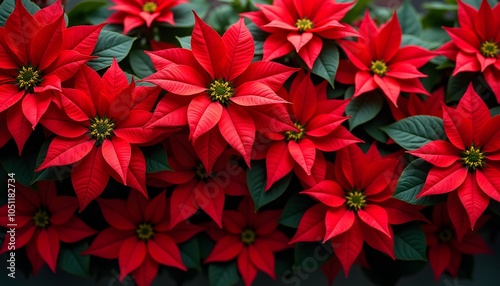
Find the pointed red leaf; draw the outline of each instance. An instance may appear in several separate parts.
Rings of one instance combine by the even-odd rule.
[[[230,236],[225,236],[218,240],[212,250],[208,256],[204,261],[204,263],[217,262],[222,262],[229,261],[235,258],[239,255],[241,255],[241,252],[244,247],[241,241],[239,236],[232,235]]]
[[[114,169],[119,175],[123,182],[127,183],[127,170],[129,166],[131,158],[131,148],[129,143],[125,140],[119,137],[115,137],[110,140],[104,140],[101,148],[103,157],[110,167]]]
[[[295,163],[288,150],[288,144],[284,141],[279,141],[272,144],[266,154],[266,191],[277,181],[287,175],[292,170]]]
[[[298,143],[292,140],[288,142],[288,149],[290,152],[290,154],[294,159],[303,169],[309,176],[313,165],[314,165],[316,154],[316,149],[314,144],[311,140],[307,139],[301,139]]]
[[[361,252],[363,245],[363,234],[358,222],[355,221],[351,228],[348,231],[336,236],[331,239],[332,246],[335,253],[342,265],[346,276],[347,276],[351,267],[358,257]]]
[[[224,75],[227,76],[226,80],[233,80],[246,70],[245,69],[251,64],[254,54],[254,45],[252,36],[245,24],[242,17],[238,22],[229,27],[222,37],[226,50],[226,65],[224,71]]]
[[[45,229],[41,229],[38,234],[37,241],[36,240],[38,251],[43,260],[47,263],[51,270],[54,272],[56,271],[57,260],[59,252],[60,247],[58,234],[54,229],[49,227]]]
[[[237,263],[238,269],[246,286],[250,286],[254,280],[257,274],[257,269],[251,262],[249,255],[248,248],[244,247],[239,255],[237,259]]]
[[[300,221],[297,231],[294,236],[290,241],[290,243],[301,242],[311,242],[322,241],[325,236],[325,218],[328,207],[322,204],[317,204],[305,212]]]
[[[191,42],[191,48],[194,56],[203,67],[210,75],[212,79],[216,79],[228,76],[223,72],[226,65],[226,61],[227,49],[220,35],[194,13],[195,21],[195,25],[192,33]]]
[[[189,66],[181,65],[172,65],[165,69],[159,71],[142,80],[153,83],[170,92],[179,95],[192,95],[201,93],[207,90],[207,86],[206,79],[193,68]]]
[[[136,223],[139,223],[133,221],[127,214],[124,210],[128,207],[126,205],[126,201],[121,199],[98,199],[99,205],[104,218],[107,222],[110,225],[114,228],[121,230],[127,230],[131,231],[136,229]]]
[[[120,247],[118,259],[120,270],[120,281],[122,281],[126,275],[138,268],[143,262],[147,254],[146,246],[144,241],[138,239],[138,238],[134,236],[125,240]]]
[[[427,177],[423,188],[417,197],[440,194],[448,193],[453,191],[463,184],[467,176],[468,171],[462,164],[458,162],[451,166],[446,168],[433,167],[429,172]]]
[[[275,258],[273,252],[268,249],[257,248],[254,243],[248,246],[248,256],[252,264],[258,269],[269,275],[273,279],[275,279]]]
[[[203,95],[194,98],[189,105],[187,112],[187,117],[189,125],[190,131],[190,137],[194,142],[202,135],[206,133],[210,130],[215,127],[221,118],[223,113],[223,106],[218,102],[213,102],[207,97]]]
[[[457,192],[461,202],[465,209],[469,217],[472,231],[476,223],[479,218],[484,212],[488,206],[490,200],[489,196],[484,193],[480,188],[476,180],[476,173],[471,173],[467,175],[467,176],[463,184],[458,188]]]
[[[357,212],[359,218],[370,227],[371,227],[383,233],[389,237],[392,237],[389,228],[389,221],[387,213],[382,207],[373,204],[369,204]]]
[[[176,243],[172,238],[164,234],[156,233],[153,239],[149,240],[147,246],[149,255],[155,260],[159,263],[164,265],[169,266],[175,267],[186,271],[187,269],[182,259],[180,251]]]
[[[219,128],[220,132],[226,141],[236,150],[242,155],[248,166],[250,166],[250,159],[252,148],[255,138],[255,126],[251,117],[244,109],[233,106],[228,106],[228,108],[224,109],[219,123]]]
[[[277,95],[271,88],[266,85],[262,83],[256,82],[246,82],[236,88],[234,96],[230,98],[230,101],[236,104],[243,106],[256,106],[268,104],[272,104],[287,103],[286,101]]]
[[[8,110],[6,112],[7,127],[9,131],[16,143],[18,150],[18,154],[21,155],[23,149],[25,144],[33,130],[31,124],[25,117],[22,111],[22,103],[17,103]]]
[[[207,173],[213,172],[211,171],[216,161],[225,149],[226,149],[227,143],[218,128],[213,128],[208,132],[200,136],[197,140],[192,143],[196,153],[202,162]]]
[[[64,20],[63,15],[62,15],[51,23],[46,26],[42,27],[34,36],[32,41],[37,44],[31,45],[30,54],[30,63],[37,67],[41,70],[44,70],[52,64],[59,55],[61,51],[62,46],[63,42],[61,25]]]
[[[432,164],[439,167],[448,167],[461,159],[460,154],[461,150],[460,150],[451,144],[447,141],[441,140],[436,140],[426,144],[418,149],[407,152],[413,155],[419,157]]]
[[[76,138],[65,138],[57,136],[50,144],[48,149],[47,154],[43,162],[37,169],[37,171],[53,166],[60,166],[72,164],[79,161],[86,156],[94,149],[94,141],[88,140],[87,136],[83,136]]]
[[[218,226],[222,228],[222,215],[224,207],[225,197],[225,193],[220,183],[212,180],[206,183],[200,181],[196,186],[194,191],[197,204],[216,222]]]
[[[337,208],[332,208],[328,209],[325,220],[326,230],[326,234],[323,240],[323,243],[336,236],[346,232],[352,227],[356,219],[354,212],[350,210],[348,210],[344,207]]]

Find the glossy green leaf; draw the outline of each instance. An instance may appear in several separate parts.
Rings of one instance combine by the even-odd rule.
[[[235,284],[239,282],[240,278],[235,261],[225,263],[211,263],[208,268],[208,272],[209,282],[211,286],[230,286]]]
[[[129,56],[129,60],[131,68],[135,75],[140,78],[144,78],[150,75],[156,71],[149,56],[145,54],[143,50],[142,50],[135,49],[130,52]]]
[[[334,41],[324,40],[323,43],[323,47],[320,53],[313,66],[312,73],[317,75],[328,81],[333,88],[334,85],[334,80],[338,69],[339,61],[339,51],[337,46],[336,46]]]
[[[426,238],[424,232],[420,226],[417,222],[413,222],[402,225],[393,227],[394,233],[394,245],[395,255],[397,259],[404,260],[420,260],[425,261],[427,260],[426,251]]]
[[[181,244],[179,246],[181,253],[183,261],[187,268],[190,268],[201,269],[201,265],[200,260],[201,260],[200,251],[200,246],[196,236],[188,241]]]
[[[100,34],[95,48],[92,54],[94,56],[98,56],[98,58],[90,60],[87,64],[95,70],[103,69],[110,66],[114,57],[119,62],[125,58],[129,52],[135,39],[131,37],[125,36],[119,33],[108,31],[103,29]]]
[[[169,165],[166,151],[161,144],[156,144],[156,145],[144,147],[140,149],[142,150],[146,161],[146,173],[154,173],[164,171],[173,171]]]
[[[283,225],[294,228],[297,228],[302,217],[306,210],[310,208],[311,206],[315,204],[315,201],[304,195],[294,194],[289,199],[285,205],[280,217],[279,222]]]
[[[73,247],[63,246],[61,247],[58,260],[58,266],[65,271],[71,274],[79,276],[90,276],[89,272],[90,260],[90,256],[79,254],[90,246],[86,243],[81,243]]]
[[[408,166],[403,171],[398,181],[393,197],[395,198],[411,204],[428,206],[437,204],[445,200],[447,196],[426,196],[419,198],[416,197],[421,191],[425,183],[429,171],[432,167],[431,163],[426,163],[423,159],[419,158],[408,164]]]
[[[379,94],[375,93],[367,93],[356,97],[351,100],[348,105],[345,111],[346,115],[350,117],[348,121],[350,130],[352,130],[356,127],[362,124],[367,122],[376,117],[381,110],[383,106],[383,99]]]
[[[402,29],[404,34],[409,34],[414,35],[419,37],[422,32],[422,27],[419,16],[415,8],[411,5],[409,0],[405,0],[397,11],[397,15]]]
[[[258,209],[267,204],[275,200],[281,196],[285,192],[289,185],[292,177],[291,173],[286,176],[275,183],[273,185],[268,191],[265,191],[266,179],[266,169],[264,161],[252,161],[252,167],[247,173],[247,183],[253,200],[255,205],[256,209]]]
[[[434,116],[419,115],[406,118],[389,125],[382,128],[397,144],[407,150],[413,150],[421,147],[429,142],[440,139],[444,139],[446,138],[442,119]]]

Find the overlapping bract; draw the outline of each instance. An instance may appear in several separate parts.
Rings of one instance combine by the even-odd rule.
[[[398,106],[397,102],[401,92],[411,92],[425,95],[429,95],[428,91],[424,88],[419,79],[427,76],[417,69],[424,66],[435,54],[421,47],[411,45],[400,47],[402,39],[402,30],[396,14],[386,23],[378,28],[367,11],[361,23],[359,31],[361,35],[356,42],[343,40],[338,40],[347,55],[348,60],[341,60],[337,74],[336,80],[342,83],[355,85],[355,91],[353,97],[375,90],[379,89],[393,105]]]
[[[498,102],[500,102],[500,4],[492,8],[487,0],[483,0],[478,11],[469,5],[462,1],[457,1],[458,5],[458,20],[460,27],[443,27],[451,38],[451,41],[444,44],[438,51],[445,56],[456,62],[453,74],[454,75],[464,72],[479,72],[483,74],[486,81],[495,95]]]
[[[93,26],[79,26],[66,28],[63,11],[60,2],[55,3],[48,7],[40,10],[33,15],[28,12],[20,0],[17,0],[13,13],[8,18],[4,27],[0,27],[0,113],[4,113],[8,131],[16,142],[20,155],[29,136],[51,104],[60,105],[60,95],[63,82],[71,78],[81,66],[91,59],[92,53],[103,25]]]
[[[491,198],[500,202],[500,167],[499,163],[500,157],[500,116],[491,117],[487,106],[474,90],[470,85],[456,109],[443,105],[443,115],[444,127],[448,140],[438,140],[430,142],[418,149],[408,152],[427,161],[434,165],[427,176],[424,187],[418,196],[423,196],[449,193],[448,198],[448,208],[451,219],[458,233],[460,239],[470,228],[474,229],[476,222],[488,206]]]
[[[242,19],[230,27],[222,37],[195,14],[196,21],[191,40],[191,50],[183,49],[171,49],[149,53],[157,72],[144,80],[156,84],[170,93],[159,102],[149,126],[181,126],[189,124],[190,138],[207,172],[211,172],[213,165],[228,144],[242,155],[248,166],[258,126],[266,126],[272,131],[285,131],[293,123],[287,118],[283,121],[279,121],[282,117],[265,114],[254,108],[262,106],[272,106],[274,114],[286,114],[284,107],[279,104],[287,102],[275,94],[283,82],[296,70],[273,62],[253,62],[254,48],[251,34]],[[269,125],[268,117],[273,119],[276,124]]]
[[[256,27],[270,34],[264,42],[263,53],[264,60],[271,60],[286,55],[294,50],[305,63],[309,69],[312,69],[315,62],[321,52],[323,45],[323,39],[331,39],[336,40],[351,37],[357,37],[358,33],[351,26],[339,22],[354,4],[354,2],[348,3],[338,3],[334,0],[330,1],[320,0],[274,0],[273,5],[261,4],[256,4],[260,11],[243,13],[243,15],[255,23]]]

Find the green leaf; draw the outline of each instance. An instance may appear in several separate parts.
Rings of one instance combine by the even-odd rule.
[[[74,247],[67,247],[63,246],[61,248],[58,260],[58,266],[65,271],[71,274],[79,276],[90,276],[89,271],[90,259],[90,255],[85,255],[79,254],[85,250],[89,247],[87,243],[81,243]]]
[[[144,53],[144,50],[135,49],[130,52],[129,56],[129,60],[131,68],[133,72],[136,76],[140,78],[144,78],[152,74],[156,71],[149,56]]]
[[[429,142],[440,139],[446,139],[443,123],[443,119],[433,116],[419,115],[406,118],[384,127],[381,128],[385,132],[400,146],[407,150],[413,150],[421,147]]]
[[[373,119],[381,110],[383,106],[383,99],[379,94],[375,93],[367,93],[356,97],[351,100],[345,110],[346,115],[350,116],[348,121],[350,130],[352,130],[356,127]]]
[[[317,75],[328,81],[333,88],[334,84],[334,79],[336,75],[338,69],[339,61],[339,51],[337,46],[336,46],[334,41],[327,40],[323,40],[323,47],[320,53],[313,66],[312,73]]]
[[[457,11],[458,8],[457,5],[453,4],[449,4],[440,2],[426,2],[428,3],[423,3],[422,7],[425,9],[429,10],[442,11],[448,12],[449,11],[453,11],[451,12]]]
[[[15,144],[9,144],[5,146],[0,149],[0,163],[3,167],[7,173],[15,173],[15,178],[16,182],[28,187],[30,186],[34,174],[34,170],[36,166],[36,159],[38,150],[37,146],[42,143],[34,142],[33,136],[28,139],[26,143],[21,157],[18,156],[17,148]],[[13,140],[10,141],[13,143]]]
[[[404,260],[418,260],[427,261],[426,250],[426,238],[424,233],[418,222],[413,222],[402,225],[393,227],[394,231],[394,243],[395,255],[397,259]]]
[[[97,0],[88,0],[77,3],[67,14],[69,19],[70,26],[74,26],[78,25],[89,24],[90,22],[88,16],[93,14],[97,11],[102,7],[106,6],[108,3],[107,1]]]
[[[382,143],[386,143],[389,138],[385,132],[380,127],[393,123],[394,121],[391,114],[390,108],[386,105],[378,115],[373,119],[369,121],[362,125],[362,126],[366,133],[376,140]]]
[[[280,217],[279,222],[283,225],[294,228],[297,228],[302,217],[305,211],[315,204],[314,200],[313,200],[306,196],[298,194],[293,194],[295,195],[291,196],[285,205],[282,213]]]
[[[496,106],[498,107],[494,107],[490,109],[490,113],[492,117],[498,115],[500,115],[500,106]]]
[[[13,13],[15,7],[16,1],[17,0],[4,0],[0,5],[0,26],[5,26],[6,21],[9,16]],[[29,0],[24,0],[22,1],[24,5],[24,6],[29,13],[33,14],[41,9],[35,4]]]
[[[146,173],[154,173],[164,171],[173,171],[168,163],[167,155],[166,151],[161,144],[156,144],[156,145],[144,147],[141,148],[143,152],[144,156],[146,160]]]
[[[421,191],[425,183],[429,171],[432,167],[431,163],[426,163],[423,159],[419,158],[408,164],[408,166],[403,171],[398,181],[393,197],[400,200],[411,204],[427,206],[435,205],[445,200],[447,196],[426,196],[419,198],[416,197]]]
[[[70,176],[71,172],[71,166],[53,166],[55,167],[50,167],[43,170],[39,172],[35,172],[31,184],[33,184],[39,181],[46,180],[54,181],[57,180],[61,180],[65,178]],[[45,159],[51,140],[46,140],[42,145],[39,152],[37,157],[36,166],[39,167]]]
[[[194,9],[193,5],[189,3],[185,4],[181,4],[176,6],[171,9],[174,14],[174,17],[175,27],[193,27],[194,25],[194,17],[192,12]]]
[[[408,0],[405,0],[398,10],[397,15],[402,29],[404,34],[409,34],[417,36],[420,36],[422,32],[422,27],[418,13]]]
[[[179,245],[180,251],[181,251],[182,259],[187,268],[190,268],[201,269],[201,265],[200,260],[201,260],[200,251],[200,246],[196,236],[188,241],[183,243]]]
[[[230,286],[235,284],[239,282],[240,278],[235,261],[232,261],[228,263],[211,263],[208,268],[208,272],[209,282],[211,286]]]
[[[352,23],[356,20],[360,18],[360,17],[363,13],[369,6],[372,1],[373,0],[356,0],[354,5],[344,17],[342,20],[342,22]],[[340,2],[353,2],[350,0],[346,1],[337,1]]]
[[[454,76],[450,76],[447,87],[446,101],[447,103],[454,102],[458,102],[462,97],[469,85],[477,75],[476,73],[468,72],[462,72]]]
[[[266,181],[266,169],[264,161],[255,161],[252,163],[252,167],[247,173],[247,183],[253,200],[255,205],[256,209],[258,209],[267,204],[275,200],[283,194],[286,190],[290,183],[292,177],[291,173],[286,176],[273,184],[273,186],[267,191],[265,191]]]
[[[187,36],[183,37],[176,37],[182,48],[188,49],[191,50],[191,36]]]
[[[102,30],[100,34],[95,48],[92,54],[94,56],[98,56],[98,58],[90,60],[87,64],[95,70],[103,69],[110,66],[114,57],[118,62],[122,60],[126,57],[130,50],[135,38],[130,37],[122,35],[122,34],[105,30]]]

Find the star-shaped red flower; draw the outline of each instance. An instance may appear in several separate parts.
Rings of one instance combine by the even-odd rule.
[[[460,101],[456,109],[443,105],[443,112],[444,130],[449,140],[438,140],[430,142],[418,149],[408,152],[427,161],[434,165],[428,175],[419,196],[423,196],[449,193],[448,198],[448,207],[451,218],[457,230],[460,239],[470,226],[474,228],[476,222],[488,206],[490,198],[500,202],[500,116],[491,117],[487,106],[470,85],[466,92]],[[467,214],[464,224],[463,209],[464,207]]]
[[[18,184],[15,185],[16,196],[14,202],[16,212],[14,217],[15,231],[15,244],[16,250],[26,246],[27,256],[32,266],[33,272],[36,274],[44,264],[47,264],[53,272],[55,272],[60,248],[60,242],[69,243],[73,243],[95,234],[97,232],[89,227],[79,218],[75,214],[78,208],[78,202],[75,197],[65,196],[58,196],[55,184],[52,182],[40,182],[38,185],[38,191],[24,187]],[[8,221],[8,207],[13,204],[0,205],[0,224],[2,227],[11,228],[12,221]],[[10,239],[4,239],[0,254],[10,250],[8,247]]]
[[[426,235],[428,250],[428,257],[430,265],[434,273],[435,281],[438,281],[445,270],[453,277],[457,277],[459,268],[462,260],[462,254],[467,254],[472,255],[493,253],[480,235],[468,229],[461,239],[458,239],[451,221],[448,214],[446,204],[434,206],[431,224],[423,224],[422,227]],[[482,225],[486,220],[477,223]]]
[[[188,219],[200,209],[204,210],[221,228],[222,226],[222,217],[225,199],[225,195],[238,196],[246,195],[249,193],[246,179],[246,171],[238,165],[238,162],[231,158],[235,155],[227,152],[219,157],[210,173],[206,172],[202,163],[195,152],[185,133],[178,133],[170,136],[168,140],[168,160],[169,164],[174,171],[166,171],[148,174],[147,179],[150,184],[157,187],[165,187],[169,185],[175,185],[170,200],[170,226],[173,227],[179,223]]]
[[[316,199],[320,202],[305,212],[299,224],[297,232],[291,242],[312,241],[330,241],[334,251],[347,275],[351,266],[359,258],[364,242],[372,247],[388,255],[394,259],[394,238],[391,225],[404,223],[410,221],[426,219],[419,213],[419,208],[392,198],[396,183],[399,177],[398,162],[396,158],[382,158],[374,144],[367,154],[363,153],[358,145],[350,145],[337,151],[332,179],[326,179],[310,189],[300,192]]]
[[[500,5],[497,4],[494,8],[491,8],[487,0],[483,0],[479,10],[477,10],[462,1],[458,1],[458,19],[460,27],[444,27],[452,40],[441,47],[438,51],[450,59],[455,61],[456,63],[453,75],[463,72],[481,72],[496,97],[497,101],[500,102]]]
[[[17,0],[13,13],[7,18],[5,27],[0,27],[0,112],[5,112],[8,130],[16,142],[20,155],[26,141],[33,130],[47,110],[51,102],[58,104],[58,97],[61,91],[61,83],[73,76],[79,68],[92,58],[90,55],[94,50],[100,31],[104,25],[94,26],[78,26],[66,28],[63,11],[59,1],[48,7],[40,10],[32,16],[23,5],[21,0]]]
[[[138,286],[149,286],[156,276],[160,264],[187,270],[182,259],[178,244],[187,241],[203,228],[193,225],[187,225],[179,226],[173,229],[169,229],[169,217],[168,204],[165,192],[162,192],[152,199],[148,200],[137,192],[131,192],[127,200],[117,199],[97,199],[104,217],[110,226],[99,234],[87,250],[83,254],[92,255],[108,259],[118,259],[120,270],[120,280],[121,282],[130,272]]]
[[[359,35],[351,26],[339,22],[354,4],[354,2],[348,3],[338,3],[334,0],[274,0],[273,5],[261,4],[255,4],[260,10],[255,12],[247,12],[242,14],[256,24],[258,28],[270,34],[265,40],[263,50],[264,54],[263,56],[264,60],[271,60],[285,55],[295,50],[300,57],[305,62],[309,69],[313,68],[314,63],[318,57],[323,47],[323,39],[331,39],[335,40],[350,37],[355,37]]]
[[[360,25],[360,37],[357,42],[343,40],[339,40],[340,45],[346,53],[348,60],[341,60],[337,74],[336,80],[342,83],[355,85],[354,97],[373,90],[380,89],[393,105],[397,106],[397,101],[401,91],[430,95],[418,79],[427,76],[417,70],[435,56],[432,52],[420,47],[411,45],[400,47],[402,39],[402,30],[396,14],[386,23],[378,28],[367,11]]]
[[[149,126],[178,126],[189,125],[191,139],[196,150],[202,150],[206,155],[200,157],[207,172],[211,172],[212,166],[228,144],[242,155],[248,165],[250,165],[250,157],[257,127],[266,123],[272,131],[280,132],[293,126],[289,119],[277,124],[269,124],[271,119],[277,121],[273,114],[287,114],[283,106],[278,103],[287,103],[275,93],[296,69],[291,68],[272,62],[257,62],[251,63],[254,55],[254,45],[252,37],[242,18],[228,29],[222,37],[195,14],[196,21],[191,40],[191,50],[181,48],[148,53],[158,71],[144,80],[156,84],[171,93],[163,98],[158,105]],[[253,107],[265,108],[272,107],[275,111],[269,114],[261,113]]]
[[[247,286],[252,284],[259,269],[275,279],[275,260],[274,253],[285,249],[289,247],[288,243],[289,239],[281,231],[277,230],[278,222],[280,211],[269,210],[255,213],[254,205],[251,198],[247,197],[240,203],[237,211],[229,210],[224,210],[223,221],[223,230],[216,227],[211,227],[207,228],[206,232],[216,243],[208,257],[204,261],[205,263],[230,261],[237,258],[237,265],[244,282]]]
[[[292,104],[286,106],[290,118],[298,130],[290,129],[282,133],[266,132],[265,135],[272,140],[266,154],[266,164],[267,174],[266,191],[270,186],[293,170],[297,173],[310,175],[316,160],[316,155],[322,151],[331,152],[361,141],[352,135],[346,128],[340,125],[347,119],[343,114],[348,101],[327,99],[326,90],[326,83],[314,86],[309,75],[301,72],[291,84],[289,94],[284,89],[280,94],[283,98]]]
[[[150,28],[154,22],[175,25],[174,15],[171,9],[176,6],[188,2],[187,0],[111,0],[115,4],[108,9],[116,11],[105,21],[111,24],[124,24],[123,34],[126,34],[133,29],[144,25],[148,28]]]
[[[129,84],[126,76],[115,61],[101,79],[96,71],[87,66],[82,67],[77,74],[75,80],[75,89],[64,88],[62,92],[61,102],[66,114],[62,114],[58,109],[49,109],[41,121],[44,126],[57,135],[50,143],[45,159],[37,169],[39,171],[54,166],[72,165],[72,172],[71,179],[82,209],[102,192],[111,176],[120,182],[142,192],[147,197],[145,185],[146,173],[146,161],[138,145],[153,142],[159,137],[169,133],[153,128],[144,128],[145,124],[150,120],[152,115],[150,111],[154,105],[160,90],[156,87],[135,86],[134,80]]]

